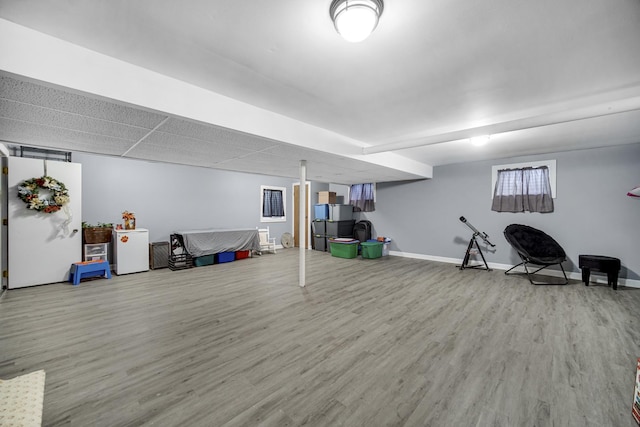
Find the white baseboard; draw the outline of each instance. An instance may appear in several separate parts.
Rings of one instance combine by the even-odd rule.
[[[462,265],[463,259],[445,257],[403,252],[395,251],[391,251],[388,253],[392,256],[397,256],[401,257],[426,260],[454,264]],[[640,280],[620,278],[618,280],[618,285],[634,288],[640,288]],[[602,275],[595,276],[592,272],[590,279],[590,283],[607,284],[607,280],[606,275],[600,276]],[[561,271],[546,269],[536,274],[556,277],[563,277]],[[512,267],[512,265],[488,262],[489,267],[493,269],[502,270],[506,271]],[[569,279],[582,280],[581,272],[567,272],[567,276]],[[522,271],[524,274],[524,269],[516,270],[514,271]]]

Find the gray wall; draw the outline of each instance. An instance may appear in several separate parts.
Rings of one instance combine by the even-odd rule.
[[[330,187],[328,183],[311,182],[310,186],[310,190],[311,194],[310,193],[311,213],[311,221],[314,217],[314,209],[313,205],[318,204],[318,193],[321,191],[329,191]]]
[[[329,191],[336,193],[336,204],[349,204],[348,193],[350,187],[346,185],[336,184],[329,184]]]
[[[378,184],[376,212],[358,214],[358,219],[370,219],[374,225],[374,234],[393,238],[391,250],[424,255],[460,259],[463,255],[472,232],[457,219],[463,215],[480,230],[488,233],[497,248],[486,256],[489,262],[512,265],[517,262],[516,254],[505,241],[502,232],[509,223],[521,223],[542,229],[556,239],[565,249],[570,261],[564,265],[570,270],[577,271],[578,254],[593,253],[619,257],[623,264],[622,278],[640,279],[640,255],[638,257],[640,201],[626,196],[627,190],[640,183],[640,143],[625,146],[530,156],[434,167],[434,179],[422,181]],[[83,221],[121,223],[121,211],[128,210],[136,213],[138,227],[150,229],[150,241],[166,241],[173,231],[214,228],[243,228],[260,226],[260,185],[287,187],[287,223],[268,223],[274,237],[292,231],[292,183],[298,180],[75,153],[72,158],[83,165]],[[557,159],[557,195],[554,212],[549,214],[497,213],[490,210],[491,165],[515,163],[547,159]],[[346,187],[312,182],[312,205],[317,201],[315,192],[329,189],[346,195]]]
[[[90,223],[105,222],[122,223],[121,212],[127,210],[136,213],[136,227],[149,229],[151,241],[167,241],[173,231],[218,228],[248,228],[269,226],[271,236],[276,237],[278,245],[282,233],[292,231],[293,216],[292,201],[292,183],[298,181],[291,179],[151,162],[77,153],[73,153],[73,161],[82,164],[83,187],[82,220]],[[260,188],[261,184],[287,188],[287,223],[260,223]]]
[[[417,254],[462,259],[472,231],[458,219],[463,215],[479,230],[488,233],[496,247],[494,252],[487,255],[488,263],[517,264],[517,256],[507,243],[502,233],[505,227],[512,223],[521,223],[541,229],[558,241],[568,254],[569,262],[563,265],[569,270],[578,271],[578,254],[598,254],[619,257],[624,265],[620,276],[631,279],[640,279],[640,228],[638,222],[640,215],[640,200],[626,196],[627,191],[640,183],[640,144],[503,159],[434,167],[434,179],[414,182],[378,184],[376,211],[365,215],[373,222],[375,235],[392,237],[391,250]],[[499,213],[490,211],[491,165],[525,162],[548,159],[557,159],[557,195],[554,212],[548,214],[526,213]]]

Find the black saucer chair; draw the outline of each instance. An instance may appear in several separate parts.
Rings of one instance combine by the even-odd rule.
[[[505,237],[508,242],[516,251],[522,260],[522,262],[514,266],[504,273],[507,274],[516,267],[523,265],[529,281],[533,284],[546,284],[544,283],[535,283],[530,276],[547,267],[558,264],[564,276],[565,282],[562,284],[568,284],[568,280],[562,264],[566,259],[566,254],[563,248],[551,237],[542,231],[529,226],[517,224],[511,224],[505,228],[504,233]],[[541,267],[531,273],[527,268],[529,264]]]

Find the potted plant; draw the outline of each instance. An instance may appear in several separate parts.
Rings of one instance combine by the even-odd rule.
[[[93,225],[86,222],[82,222],[83,236],[83,240],[85,244],[110,243],[112,238],[113,224],[111,223],[98,223],[97,225]]]

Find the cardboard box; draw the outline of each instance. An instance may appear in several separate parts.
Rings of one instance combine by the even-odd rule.
[[[336,193],[334,192],[324,191],[320,191],[318,194],[318,204],[335,204],[336,202]]]

